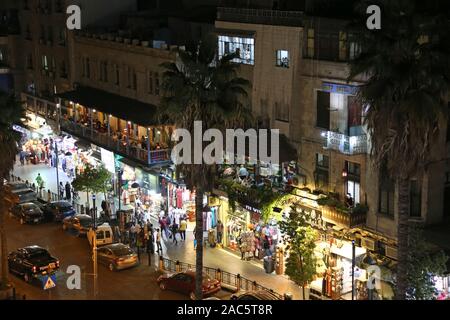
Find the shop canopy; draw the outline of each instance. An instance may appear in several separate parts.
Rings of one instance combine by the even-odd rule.
[[[85,107],[98,110],[107,114],[110,114],[118,118],[144,126],[158,125],[157,107],[151,104],[144,103],[140,101],[114,94],[101,90],[89,87],[82,86],[78,86],[75,90],[59,94],[58,97],[77,103]]]

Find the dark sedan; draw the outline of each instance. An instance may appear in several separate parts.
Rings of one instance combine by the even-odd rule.
[[[44,213],[48,216],[55,221],[59,222],[65,220],[63,219],[70,216],[74,216],[76,213],[74,209],[70,203],[66,201],[57,201],[46,204],[44,207]]]
[[[77,231],[78,235],[86,235],[90,228],[92,227],[93,221],[92,217],[86,214],[78,214],[64,218],[62,227],[64,231],[68,230],[72,230]]]
[[[116,243],[100,247],[97,251],[98,262],[102,264],[107,266],[111,271],[121,270],[133,267],[139,264],[138,257],[136,253],[127,245],[120,243]]]
[[[47,250],[41,247],[35,245],[18,249],[8,255],[8,265],[9,271],[23,277],[26,282],[31,282],[32,279],[44,275],[53,275],[59,268],[59,260],[51,255]]]
[[[188,295],[193,300],[195,300],[195,271],[186,271],[171,275],[163,275],[159,277],[157,281],[162,291],[167,289],[179,292]],[[202,286],[203,298],[208,297],[220,291],[221,289],[220,281],[211,278],[206,274],[204,274]]]
[[[39,223],[43,221],[44,219],[44,214],[43,212],[37,204],[33,203],[25,203],[21,204],[17,204],[11,209],[11,213],[14,217],[18,218],[21,224],[30,223]]]

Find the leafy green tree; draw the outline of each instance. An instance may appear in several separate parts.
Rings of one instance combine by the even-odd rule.
[[[445,120],[448,116],[448,92],[450,85],[450,21],[445,11],[440,9],[446,1],[432,0],[427,1],[413,0],[361,0],[358,7],[359,19],[350,27],[349,34],[354,35],[353,41],[362,51],[351,63],[350,81],[367,80],[360,88],[359,96],[366,108],[365,120],[372,144],[371,156],[377,167],[386,166],[389,175],[397,181],[398,191],[398,213],[397,226],[398,254],[396,299],[402,300],[406,298],[408,254],[408,225],[410,204],[409,197],[410,180],[423,174],[432,163],[442,161],[439,150],[441,146],[437,143],[445,130]],[[370,30],[366,28],[367,6],[375,4],[382,8],[382,23],[381,30]]]
[[[287,256],[285,273],[293,282],[302,287],[303,299],[305,299],[305,287],[312,281],[313,281],[316,274],[317,264],[317,260],[314,252],[317,239],[317,231],[310,226],[308,222],[310,214],[303,211],[297,202],[291,205],[291,209],[288,216],[284,220],[280,222],[280,228],[284,235],[284,240],[287,244],[285,253]]]
[[[164,70],[162,87],[164,91],[164,97],[161,102],[161,113],[167,117],[168,121],[178,128],[188,130],[194,137],[194,121],[201,121],[204,132],[210,128],[220,129],[242,127],[250,114],[246,109],[246,99],[247,93],[245,89],[249,83],[244,79],[237,77],[236,71],[239,66],[231,61],[238,56],[236,54],[224,55],[221,59],[217,59],[216,51],[218,42],[215,35],[209,34],[198,43],[184,51],[179,51],[176,63],[163,63]],[[196,253],[196,289],[194,294],[197,299],[202,299],[203,239],[203,199],[204,193],[210,191],[214,185],[217,170],[216,165],[185,164],[177,166],[178,174],[182,173],[188,187],[196,191],[196,236],[198,243]]]
[[[13,130],[13,124],[21,124],[25,116],[24,110],[22,104],[16,100],[15,96],[0,91],[0,155],[0,215],[1,265],[0,289],[4,289],[9,286],[8,273],[7,256],[8,252],[6,231],[5,224],[5,217],[10,208],[9,202],[5,201],[5,193],[7,192],[4,183],[5,179],[9,178],[10,171],[14,168],[15,158],[18,152],[18,143],[20,140],[20,134]]]
[[[87,200],[89,205],[89,193],[102,193],[106,196],[107,192],[111,187],[111,173],[103,166],[94,167],[90,165],[86,165],[82,173],[75,178],[72,183],[73,188],[77,191],[86,192],[87,194]]]
[[[416,300],[431,300],[435,298],[436,294],[435,282],[434,277],[439,276],[444,274],[446,270],[446,263],[448,258],[443,251],[437,251],[433,250],[423,237],[423,231],[419,228],[411,225],[409,233],[408,249],[407,272],[407,288],[406,295],[407,299]]]

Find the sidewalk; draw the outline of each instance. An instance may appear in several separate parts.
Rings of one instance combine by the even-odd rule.
[[[204,247],[204,266],[221,269],[235,274],[239,274],[281,294],[290,292],[296,300],[301,299],[301,288],[296,285],[285,276],[265,273],[261,263],[256,261],[244,261],[240,259],[240,255],[236,255],[224,249],[218,248],[211,248],[208,246]],[[33,165],[31,164],[23,166],[17,161],[13,174],[31,183],[35,183],[36,175],[40,173],[45,182],[45,191],[49,189],[53,192],[57,192],[56,169],[44,164]],[[181,242],[179,237],[178,245],[175,245],[171,239],[166,240],[164,235],[162,244],[163,248],[164,256],[170,259],[188,263],[195,264],[196,252],[193,246],[193,235],[192,228],[187,230],[186,235],[186,242]],[[63,171],[59,170],[59,179],[64,185],[66,181],[71,181]],[[86,193],[79,192],[80,199],[78,203],[85,205],[87,198]],[[103,195],[98,194],[96,204],[98,210],[101,210],[100,205],[103,199]],[[158,221],[152,217],[152,223],[157,229],[159,226]],[[91,206],[93,200],[89,199]]]

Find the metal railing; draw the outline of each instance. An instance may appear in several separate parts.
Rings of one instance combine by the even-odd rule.
[[[61,120],[61,128],[66,131],[76,136],[82,137],[92,141],[96,144],[126,155],[137,160],[150,164],[154,164],[168,162],[170,161],[171,150],[169,149],[153,150],[149,151],[136,146],[129,145],[126,141],[115,139],[106,133],[100,132],[92,128],[74,122],[69,120]]]
[[[345,154],[354,155],[367,153],[368,148],[367,147],[367,135],[349,136],[337,132],[327,131],[325,137],[324,146],[328,149],[336,150],[341,152]]]
[[[295,26],[302,26],[305,16],[303,12],[299,11],[285,11],[277,10],[257,9],[222,7],[217,8],[217,20],[243,23],[264,24],[276,25]]]
[[[207,267],[203,267],[203,273],[214,279],[219,280],[221,283],[231,287],[236,291],[252,291],[263,290],[269,292],[280,299],[284,299],[285,296],[257,283],[256,281],[253,281],[244,277],[239,274],[235,274],[219,269]],[[189,270],[195,270],[195,264],[191,264],[183,262],[178,261],[174,261],[160,256],[160,269],[170,272],[181,272]]]

